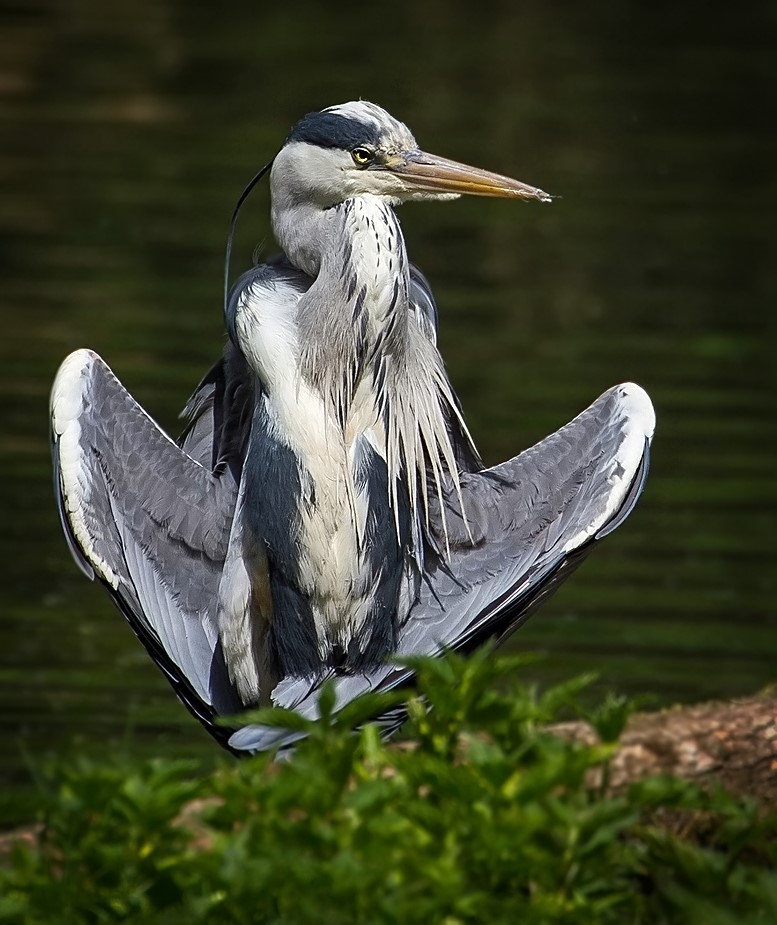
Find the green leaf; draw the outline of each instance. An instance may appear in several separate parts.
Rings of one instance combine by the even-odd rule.
[[[502,657],[480,653],[470,660],[447,653],[439,660],[417,659],[418,689],[407,702],[406,742],[385,743],[369,720],[375,713],[403,707],[403,692],[371,693],[338,711],[325,701],[321,712],[330,719],[320,724],[283,709],[258,710],[241,719],[306,733],[290,760],[273,764],[269,755],[221,763],[215,771],[193,762],[77,761],[55,769],[44,780],[43,835],[29,847],[16,846],[0,863],[0,921],[28,925],[65,921],[70,925],[197,925],[201,923],[298,925],[415,922],[613,925],[682,922],[725,925],[777,921],[777,820],[749,801],[673,779],[642,780],[617,798],[592,784],[613,753],[613,743],[587,747],[552,736],[542,725],[563,711],[586,712],[578,699],[590,678],[578,678],[539,693],[510,674]],[[626,712],[623,700],[610,697],[594,709],[603,739],[616,737]],[[660,822],[677,817],[704,825],[681,827],[682,837]]]

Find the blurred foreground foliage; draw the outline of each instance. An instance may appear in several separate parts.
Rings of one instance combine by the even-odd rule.
[[[131,922],[140,923],[405,923],[701,923],[719,925],[777,921],[777,820],[758,812],[756,805],[679,780],[643,780],[618,796],[605,792],[606,770],[630,707],[613,697],[591,711],[580,706],[580,692],[591,679],[579,679],[541,693],[512,681],[518,660],[479,654],[466,661],[454,656],[417,660],[417,694],[410,697],[404,743],[383,743],[374,725],[352,734],[349,726],[387,702],[365,698],[344,715],[333,715],[331,691],[322,697],[322,721],[309,727],[292,760],[273,764],[269,755],[228,763],[203,776],[191,762],[156,760],[140,764],[79,762],[48,774],[42,834],[33,847],[18,841],[0,865],[0,921],[34,925]],[[544,727],[574,713],[592,721],[603,743],[592,747],[557,738]],[[265,712],[267,722],[286,723],[283,711]]]

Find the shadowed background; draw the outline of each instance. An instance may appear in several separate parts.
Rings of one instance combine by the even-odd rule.
[[[2,821],[30,815],[29,758],[73,747],[93,752],[130,742],[134,751],[211,756],[215,748],[180,705],[105,595],[76,571],[61,535],[52,494],[47,431],[47,394],[58,363],[72,348],[97,349],[147,411],[175,433],[178,411],[223,344],[221,301],[223,247],[229,211],[246,180],[275,153],[293,122],[307,111],[362,96],[376,101],[409,124],[423,148],[516,177],[561,197],[549,206],[478,200],[403,208],[401,215],[411,257],[428,275],[440,306],[440,345],[476,441],[488,465],[506,459],[564,423],[611,384],[633,378],[652,393],[658,416],[653,472],[636,513],[512,641],[514,647],[548,653],[534,674],[543,680],[596,669],[608,687],[653,694],[659,704],[753,692],[777,677],[777,615],[775,607],[775,387],[777,31],[773,4],[754,2],[735,17],[707,5],[703,17],[660,3],[639,11],[615,0],[589,5],[496,2],[481,14],[467,2],[398,3],[347,11],[304,2],[267,9],[254,1],[217,5],[173,0],[46,0],[0,1],[0,401],[2,409],[0,691]],[[257,242],[272,252],[265,185],[242,212],[233,273],[249,265]]]

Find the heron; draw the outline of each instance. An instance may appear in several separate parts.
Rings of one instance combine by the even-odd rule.
[[[503,464],[484,468],[437,346],[438,310],[428,281],[409,258],[396,210],[401,203],[450,200],[466,194],[547,203],[552,198],[538,187],[424,152],[406,125],[372,102],[354,101],[310,113],[295,125],[264,172],[269,172],[272,226],[281,254],[243,273],[225,301],[226,348],[185,407],[187,424],[176,442],[138,404],[97,354],[84,348],[66,357],[52,386],[51,415],[55,484],[62,524],[75,560],[87,576],[102,583],[185,705],[219,743],[237,753],[288,747],[299,733],[250,722],[224,727],[217,718],[276,704],[315,719],[322,685],[333,684],[337,709],[364,692],[394,690],[413,678],[402,657],[472,650],[487,640],[503,641],[568,576],[583,557],[630,514],[645,484],[655,417],[648,394],[633,382],[612,387],[561,429]]]

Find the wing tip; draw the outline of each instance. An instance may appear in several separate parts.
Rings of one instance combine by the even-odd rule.
[[[52,453],[54,462],[55,488],[62,523],[71,552],[78,566],[91,580],[97,575],[115,590],[119,581],[118,575],[97,552],[86,514],[91,488],[84,467],[84,449],[82,445],[82,419],[89,403],[88,393],[92,383],[92,371],[96,362],[103,363],[98,354],[87,348],[80,348],[67,356],[58,369],[52,388],[50,404],[52,440]]]
[[[62,362],[55,376],[51,392],[50,405],[52,428],[56,438],[61,437],[68,425],[79,417],[83,404],[84,381],[92,364],[100,358],[95,352],[87,348],[80,348],[70,353]]]
[[[620,524],[625,516],[618,519],[617,515],[631,494],[635,481],[639,482],[640,486],[633,501],[628,505],[628,511],[632,509],[643,487],[646,474],[646,463],[656,423],[656,417],[652,402],[646,390],[634,382],[627,382],[615,387],[618,403],[622,441],[612,460],[612,465],[608,480],[612,488],[606,507],[606,520],[594,533],[600,533],[610,519],[615,518]]]
[[[619,402],[629,421],[634,422],[647,440],[651,442],[655,431],[656,419],[655,411],[651,400],[646,390],[634,382],[625,382],[614,388],[619,398]]]
[[[614,531],[630,514],[643,490],[647,475],[651,442],[655,431],[656,417],[652,402],[646,390],[634,382],[626,382],[612,388],[605,396],[615,399],[615,405],[609,405],[610,423],[620,432],[619,444],[609,461],[605,475],[609,488],[603,507],[585,528],[568,540],[563,549],[564,554],[570,554],[585,544],[592,538],[597,540]]]

